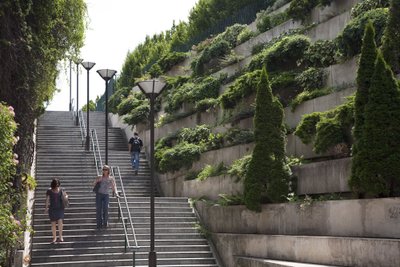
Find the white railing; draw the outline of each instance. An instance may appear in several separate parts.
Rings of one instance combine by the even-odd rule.
[[[85,123],[83,114],[82,110],[79,110],[78,113],[78,119],[80,128],[81,136],[81,141],[82,147],[85,143],[86,139],[86,123]]]
[[[97,176],[101,175],[101,170],[103,165],[101,155],[101,153],[98,140],[97,135],[96,129],[92,129],[90,133],[91,136],[90,136],[92,147],[93,154],[95,162],[96,168]]]

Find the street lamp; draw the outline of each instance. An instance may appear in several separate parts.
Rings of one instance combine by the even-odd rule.
[[[69,63],[69,72],[70,76],[69,83],[70,88],[69,93],[69,110],[70,112],[73,111],[72,108],[72,61],[70,58]]]
[[[86,129],[86,139],[85,148],[88,152],[90,147],[89,128],[89,73],[90,69],[96,64],[93,62],[81,62],[82,66],[87,70],[87,120]]]
[[[154,224],[154,191],[155,187],[154,182],[154,129],[154,108],[155,100],[165,87],[166,83],[156,79],[139,82],[138,85],[139,89],[149,98],[150,102],[150,112],[149,116],[150,124],[150,169],[151,173],[150,194],[150,242],[149,263],[149,267],[157,267],[157,262],[156,253],[154,249],[155,246],[154,241],[154,231],[155,233]]]
[[[79,106],[79,65],[82,61],[82,59],[75,59],[77,60],[73,62],[76,64],[77,83],[77,99],[76,106],[77,104],[76,109],[76,124],[78,127],[79,123],[79,112],[78,114]]]
[[[97,70],[97,72],[105,81],[105,164],[108,165],[108,81],[115,75],[117,71],[108,69],[99,69],[101,70]]]

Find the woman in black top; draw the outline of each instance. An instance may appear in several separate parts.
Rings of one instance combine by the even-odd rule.
[[[62,232],[63,230],[64,208],[62,200],[62,191],[60,188],[60,180],[56,178],[51,181],[51,188],[48,189],[46,193],[46,197],[45,212],[48,212],[51,224],[52,234],[53,239],[51,243],[55,243],[57,240],[57,236],[56,227],[58,222],[59,239],[60,243],[64,241]]]

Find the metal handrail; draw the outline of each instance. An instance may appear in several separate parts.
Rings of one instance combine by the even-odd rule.
[[[82,145],[83,146],[86,140],[86,124],[84,119],[82,110],[79,110],[78,113],[78,119],[80,128]]]
[[[72,97],[71,102],[71,111],[70,111],[72,115],[72,119],[75,119],[74,102],[74,100]]]
[[[96,129],[92,129],[90,133],[91,142],[92,146],[93,153],[96,167],[97,176],[99,176],[101,173],[101,169],[103,165],[101,155]]]
[[[125,205],[127,212],[128,218],[124,218],[124,213],[122,207],[120,198],[121,196],[117,197],[118,207],[118,215],[122,222],[125,236],[125,253],[127,252],[127,248],[129,248],[133,249],[132,254],[133,252],[133,266],[135,266],[135,254],[136,250],[140,248],[138,244],[134,227],[132,218],[127,199],[125,192],[123,183],[122,178],[120,172],[119,166],[115,166],[111,167],[111,175],[114,177],[118,177],[119,181],[120,181],[121,187],[122,198],[124,199]],[[134,244],[131,245],[130,242],[128,232],[128,220],[132,231],[133,239]],[[116,172],[113,170],[116,169]],[[115,186],[117,187],[117,183]],[[118,187],[117,190],[118,192]]]

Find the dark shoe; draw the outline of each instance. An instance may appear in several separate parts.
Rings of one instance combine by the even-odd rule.
[[[138,175],[138,170],[135,170],[135,175]]]

